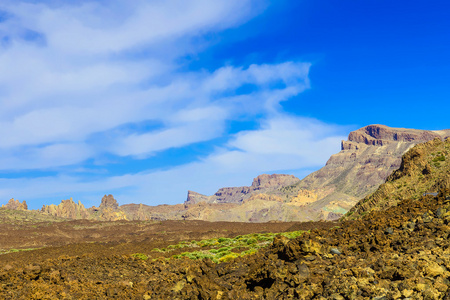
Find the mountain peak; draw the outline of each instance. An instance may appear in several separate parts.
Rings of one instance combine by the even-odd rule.
[[[442,130],[438,131],[424,130],[400,128],[395,128],[377,124],[369,125],[354,131],[349,134],[347,143],[352,142],[363,143],[367,145],[381,146],[386,145],[392,142],[408,142],[423,143],[437,138],[444,139],[450,136],[450,130]],[[342,150],[345,150],[345,143],[343,142]]]

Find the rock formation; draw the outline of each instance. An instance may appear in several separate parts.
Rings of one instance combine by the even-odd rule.
[[[75,203],[71,197],[70,199],[66,200],[62,200],[59,205],[50,204],[52,205],[45,205],[41,208],[41,212],[54,216],[59,217],[71,219],[88,219],[90,215],[88,211],[81,202]]]
[[[263,174],[253,179],[252,186],[220,188],[213,196],[206,196],[192,191],[188,191],[188,196],[185,202],[186,205],[196,204],[201,202],[210,203],[242,203],[244,200],[249,198],[256,193],[260,194],[265,193],[269,193],[277,190],[282,187],[289,186],[299,181],[299,179],[292,175],[276,174],[269,175],[267,174]]]
[[[28,210],[28,208],[27,204],[25,200],[22,203],[18,200],[13,199],[15,198],[11,198],[6,205],[2,205],[2,207],[13,210]]]
[[[102,199],[101,203],[98,209],[96,206],[86,209],[83,204],[79,200],[76,204],[71,197],[69,200],[62,200],[59,205],[50,204],[52,205],[44,205],[41,210],[41,212],[54,216],[59,217],[70,219],[88,219],[106,221],[127,220],[125,213],[121,210],[120,210],[117,202],[112,195],[105,195]]]

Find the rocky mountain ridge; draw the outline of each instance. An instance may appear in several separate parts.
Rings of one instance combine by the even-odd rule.
[[[251,191],[248,187],[232,188],[227,188],[228,194],[219,190],[215,195],[209,196],[202,195],[191,191],[185,204],[217,203],[217,193],[221,196],[220,203],[240,203],[240,207],[220,207],[230,220],[242,220],[242,212],[252,213],[252,220],[269,220],[265,217],[291,221],[330,220],[338,219],[356,204],[360,199],[373,192],[381,185],[392,172],[400,167],[402,155],[415,145],[435,139],[441,140],[450,136],[450,130],[431,131],[388,127],[383,125],[370,125],[349,133],[348,141],[342,141],[340,152],[331,156],[324,167],[301,180],[291,177],[284,177],[276,189],[263,189]],[[189,206],[188,219],[204,219],[215,220],[214,209],[210,206],[197,207]],[[289,210],[292,214],[285,212]]]
[[[349,133],[348,141],[342,141],[340,152],[331,156],[324,167],[301,180],[292,175],[278,174],[264,174],[255,178],[250,186],[221,188],[213,195],[209,196],[188,190],[187,200],[182,204],[150,206],[142,204],[128,204],[120,206],[112,195],[104,196],[99,207],[85,208],[80,202],[76,203],[71,199],[62,201],[59,205],[44,205],[40,212],[55,216],[73,219],[116,220],[192,220],[258,222],[277,221],[297,221],[334,220],[339,218],[352,208],[358,201],[376,190],[392,172],[400,167],[402,155],[416,145],[432,140],[442,140],[450,136],[450,130],[433,131],[397,128],[392,128],[382,125],[370,125]],[[7,205],[23,209],[19,201],[15,200]]]
[[[253,179],[252,186],[234,187],[228,187],[219,189],[213,196],[206,196],[195,192],[189,191],[188,192],[187,200],[185,202],[186,205],[196,204],[201,202],[210,203],[241,203],[246,199],[250,198],[255,193],[269,193],[277,190],[280,188],[291,185],[299,181],[299,179],[293,175],[277,174],[267,175],[269,174],[263,174]]]

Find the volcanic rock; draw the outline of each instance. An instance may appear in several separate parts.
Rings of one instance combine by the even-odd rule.
[[[277,190],[283,187],[292,185],[300,180],[293,175],[275,174],[270,175],[266,174],[262,174],[255,178],[254,178],[251,186],[221,188],[213,196],[206,196],[189,190],[187,199],[185,202],[186,205],[195,204],[200,202],[213,203],[240,203],[256,194],[269,193]]]
[[[59,217],[71,219],[85,219],[89,218],[90,214],[81,202],[75,203],[71,197],[70,199],[66,200],[62,200],[59,205],[50,204],[52,205],[45,205],[41,208],[41,212],[54,216]]]
[[[13,210],[28,210],[28,208],[27,204],[25,200],[21,203],[19,200],[15,200],[13,197],[12,199],[10,199],[6,205],[2,205],[2,207]]]
[[[117,200],[112,196],[114,195],[108,194],[110,195],[106,195],[102,198],[101,203],[99,208],[102,209],[106,209],[117,210],[119,205],[118,204]]]

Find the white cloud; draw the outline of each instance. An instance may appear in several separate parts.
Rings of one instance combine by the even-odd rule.
[[[38,32],[45,33],[47,44],[56,50],[72,55],[101,54],[113,52],[119,52],[162,42],[168,39],[172,40],[205,33],[214,30],[219,30],[238,25],[263,9],[265,5],[260,1],[237,1],[181,0],[149,1],[139,0],[134,2],[120,1],[96,2],[92,1],[75,4],[66,3],[61,5],[51,6],[42,3],[37,4],[10,2],[0,7],[14,14],[14,22],[5,24],[10,28],[20,22],[21,28],[13,28],[15,32],[25,29],[32,29]]]
[[[233,136],[226,148],[219,148],[209,156],[200,161],[194,162],[164,170],[154,170],[132,174],[128,174],[87,181],[77,177],[69,177],[65,176],[29,179],[25,180],[6,179],[0,180],[0,186],[8,187],[0,191],[0,195],[11,195],[13,190],[15,197],[20,199],[43,198],[49,195],[66,198],[81,192],[86,193],[81,200],[87,201],[91,205],[98,205],[102,195],[108,193],[113,193],[121,204],[130,203],[145,203],[150,205],[182,203],[186,198],[187,189],[207,194],[211,194],[221,187],[250,185],[253,178],[262,173],[278,173],[289,170],[291,174],[301,177],[306,175],[312,169],[316,169],[323,165],[331,155],[338,152],[340,147],[340,142],[349,128],[329,125],[309,119],[285,116],[280,116],[284,119],[271,119],[260,129],[238,133]]]
[[[142,202],[150,204],[182,202],[188,189],[211,193],[221,186],[250,184],[251,178],[261,173],[317,167],[338,149],[343,130],[312,120],[290,116],[282,112],[279,104],[309,88],[309,63],[291,61],[278,63],[243,66],[226,65],[214,70],[184,71],[178,60],[187,54],[196,54],[209,45],[205,35],[238,26],[263,11],[267,4],[265,0],[235,0],[219,1],[199,0],[113,1],[3,1],[0,6],[10,17],[0,22],[0,73],[0,171],[56,170],[57,175],[49,177],[20,177],[13,179],[0,179],[0,199],[15,197],[23,199],[54,197],[66,198],[81,191],[88,200],[97,195],[116,191],[123,202]],[[88,160],[102,161],[104,155],[142,159],[168,149],[221,138],[229,140],[227,145],[216,145],[216,150],[198,161],[162,170],[149,170],[134,174],[125,169],[120,175],[91,179],[81,176],[63,176],[75,169],[90,169],[82,163]],[[231,121],[256,118],[260,117],[260,128],[231,135],[227,134],[227,124]],[[130,124],[157,123],[156,129],[132,130]],[[249,86],[248,92],[237,94],[236,89]]]

